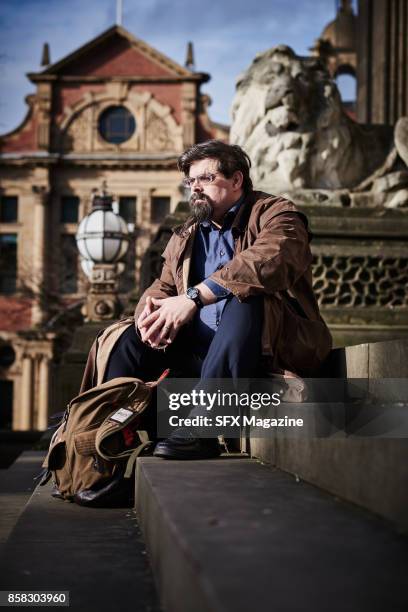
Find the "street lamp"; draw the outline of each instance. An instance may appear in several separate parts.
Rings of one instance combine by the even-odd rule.
[[[99,321],[112,319],[118,316],[120,308],[120,304],[118,296],[118,275],[125,270],[125,264],[119,261],[127,252],[129,244],[129,236],[127,226],[123,218],[114,212],[112,208],[113,198],[108,194],[104,185],[101,193],[94,194],[92,202],[92,211],[80,221],[76,236],[77,246],[82,258],[81,263],[84,272],[90,280],[91,286],[87,296],[86,313],[86,321]]]

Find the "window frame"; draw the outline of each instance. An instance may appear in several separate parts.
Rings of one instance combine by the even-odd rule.
[[[150,199],[150,222],[154,224],[161,224],[164,220],[169,213],[170,215],[171,209],[171,196],[165,194],[161,195],[153,194]],[[154,204],[154,200],[167,200],[168,208],[164,215],[156,220],[154,214],[155,208]]]
[[[15,237],[15,255],[14,280],[14,284],[11,290],[4,290],[3,285],[2,287],[3,278],[7,279],[11,278],[11,274],[7,273],[2,276],[1,270],[2,266],[0,265],[0,295],[6,296],[15,295],[18,291],[19,270],[18,261],[18,252],[19,234],[16,232],[0,232],[0,262],[1,264],[1,248],[2,238],[6,236],[11,236]],[[9,266],[5,269],[8,271],[10,270]]]
[[[4,193],[0,195],[0,224],[5,224],[7,225],[20,222],[19,221],[19,199],[18,195],[14,195],[4,194]],[[11,199],[15,200],[16,208],[15,212],[15,216],[12,220],[8,220],[3,218],[3,200],[5,200],[6,199]]]
[[[137,130],[137,123],[134,115],[124,104],[111,104],[102,110],[98,117],[97,126],[99,135],[103,141],[109,144],[118,146],[127,142],[134,136]],[[125,121],[130,125],[127,125],[127,129],[115,133],[109,123],[118,118],[113,116],[107,118],[108,112],[113,113],[120,110],[126,113],[126,118],[122,117],[121,121]],[[108,123],[107,128],[104,124],[105,120]]]

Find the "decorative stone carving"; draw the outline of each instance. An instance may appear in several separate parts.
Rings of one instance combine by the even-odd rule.
[[[394,135],[396,150],[407,167],[408,165],[408,117],[401,117],[397,122],[395,128]]]
[[[87,107],[77,114],[71,121],[67,129],[64,133],[63,142],[63,151],[89,151],[90,131],[92,128],[92,111],[91,107]]]
[[[356,125],[343,110],[340,95],[328,72],[318,58],[306,58],[297,56],[289,47],[281,45],[256,56],[251,66],[238,80],[232,111],[231,142],[241,145],[249,155],[253,164],[253,178],[257,186],[273,193],[280,193],[294,189],[313,188],[327,189],[350,188],[358,184],[383,163],[392,143],[392,135],[389,130]]]
[[[59,128],[62,136],[62,151],[67,152],[120,151],[148,152],[179,151],[183,150],[183,129],[174,119],[171,108],[161,103],[150,93],[133,91],[123,84],[113,84],[108,87],[106,92],[98,94],[88,92],[72,107],[65,109],[65,116]],[[126,141],[120,144],[108,143],[100,136],[98,126],[98,118],[103,111],[113,105],[125,105],[135,118],[136,122],[136,129],[133,135]]]
[[[92,271],[91,284],[91,288],[87,296],[87,301],[84,313],[86,316],[86,321],[98,321],[111,320],[118,316],[121,309],[120,302],[118,298],[118,278],[117,269],[115,264],[95,264]]]
[[[320,255],[314,257],[313,268],[314,288],[320,306],[357,307],[378,306],[383,307],[408,306],[407,278],[408,258],[404,257],[386,257],[366,255],[360,256]]]
[[[371,175],[364,180],[355,190],[358,195],[365,193],[371,196],[373,203],[389,208],[399,208],[408,207],[408,117],[401,117],[397,122],[394,131],[394,145],[383,164]]]
[[[164,121],[153,112],[149,111],[147,116],[146,127],[146,151],[169,151],[173,149],[173,144],[166,125]]]

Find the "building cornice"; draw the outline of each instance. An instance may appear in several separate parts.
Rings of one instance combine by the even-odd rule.
[[[140,83],[174,83],[193,82],[204,83],[210,80],[210,74],[200,72],[185,76],[123,76],[104,76],[86,75],[82,76],[32,73],[27,73],[27,77],[34,83],[51,82],[74,83],[100,83],[113,82]]]
[[[50,166],[48,165],[89,167],[142,168],[167,169],[172,168],[176,169],[178,154],[174,153],[152,154],[120,153],[121,154],[109,153],[76,153],[62,154],[42,152],[6,153],[0,154],[0,166],[15,166],[19,167],[30,166]]]

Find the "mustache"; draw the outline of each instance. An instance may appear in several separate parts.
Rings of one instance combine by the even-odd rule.
[[[189,202],[190,210],[192,214],[194,220],[200,223],[205,221],[209,221],[212,216],[214,208],[212,199],[204,193],[200,194],[195,193],[191,195]],[[202,199],[202,202],[198,204],[197,201]]]

